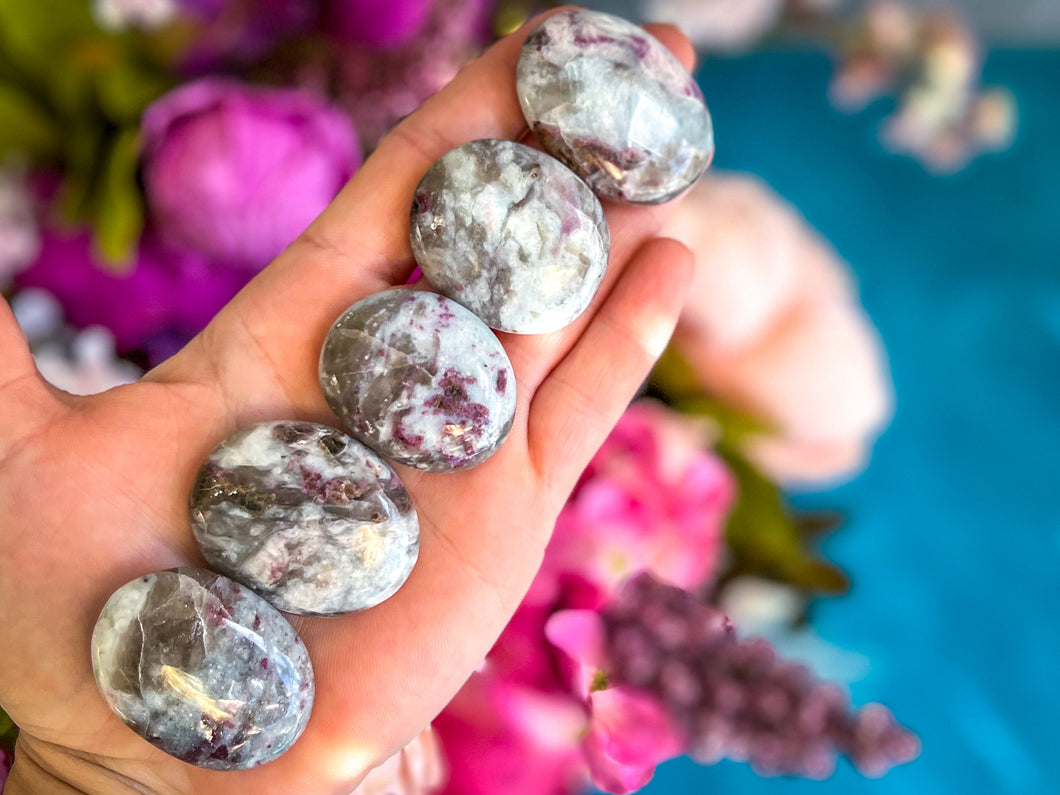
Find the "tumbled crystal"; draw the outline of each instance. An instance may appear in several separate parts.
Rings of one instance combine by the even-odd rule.
[[[430,168],[417,187],[411,215],[411,244],[417,262],[436,289],[470,309],[492,328],[508,332],[533,334],[551,332],[566,326],[585,310],[595,294],[606,270],[609,248],[609,230],[599,200],[578,177],[553,157],[523,145],[505,140],[477,140],[451,150]]]
[[[91,655],[95,678],[108,704],[134,731],[165,752],[200,767],[222,770],[244,769],[267,763],[287,750],[301,734],[310,715],[314,694],[313,672],[305,646],[281,614],[252,591],[223,576],[202,569],[183,568],[148,574],[121,587],[107,601],[96,623],[91,640]]]
[[[597,12],[575,9],[551,15],[527,36],[518,62],[517,88],[524,115],[543,147],[581,176],[600,197],[620,201],[652,204],[668,201],[695,182],[713,159],[714,146],[712,123],[699,87],[677,58],[663,45],[644,30],[620,18]]]
[[[411,499],[396,473],[372,451],[347,435],[325,425],[284,421],[262,423],[235,433],[207,458],[191,495],[192,531],[209,565],[257,592],[280,610],[301,614],[329,615],[364,609],[378,604],[396,592],[408,577],[417,559],[419,533],[417,517]]]
[[[370,296],[355,304],[338,319],[326,336],[320,359],[320,382],[328,403],[353,435],[387,458],[424,470],[448,471],[470,467],[484,460],[500,446],[512,426],[516,399],[514,372],[502,346],[486,325],[466,308],[437,293],[398,288]]]

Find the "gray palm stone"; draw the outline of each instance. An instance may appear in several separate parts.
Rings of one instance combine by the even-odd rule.
[[[240,770],[264,764],[284,753],[302,733],[311,712],[314,694],[313,672],[307,651],[292,627],[277,610],[247,588],[219,574],[193,567],[162,571],[136,579],[117,590],[106,603],[96,623],[91,640],[91,656],[95,677],[106,702],[130,728],[160,749],[190,764],[217,770]]]
[[[283,611],[307,615],[331,615],[369,608],[392,596],[408,578],[417,558],[419,533],[417,517],[408,493],[395,472],[371,450],[345,434],[327,426],[301,422],[284,421],[262,423],[234,433],[211,454],[201,470],[191,496],[192,530],[209,566],[246,585]]]
[[[588,307],[606,271],[609,249],[609,232],[602,206],[583,181],[553,157],[526,146],[506,140],[475,140],[451,150],[430,168],[417,187],[411,214],[411,244],[416,261],[436,289],[470,309],[492,328],[508,332],[531,334],[552,332],[569,324]]]
[[[524,114],[544,149],[568,165],[601,197],[617,201],[650,204],[666,202],[693,184],[712,161],[714,150],[712,122],[698,85],[675,56],[653,36],[628,21],[602,13],[576,9],[553,14],[532,31],[524,42],[517,68],[517,90]]]
[[[488,458],[505,440],[514,420],[516,393],[514,373],[503,347],[489,328],[471,312],[454,301],[436,293],[399,288],[372,295],[353,305],[337,320],[325,338],[320,360],[320,382],[327,402],[352,435],[382,455],[406,465],[430,471],[451,471],[470,467]]]

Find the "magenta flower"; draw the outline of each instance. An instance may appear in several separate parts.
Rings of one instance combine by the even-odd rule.
[[[145,352],[151,364],[155,364],[174,353],[204,327],[251,276],[248,272],[215,267],[195,254],[175,251],[163,245],[151,233],[143,238],[133,266],[128,273],[116,273],[103,268],[93,257],[90,236],[86,233],[67,235],[48,230],[44,235],[41,252],[34,265],[17,277],[17,286],[43,288],[58,298],[70,323],[78,327],[101,325],[113,332],[117,349],[122,354],[136,349]]]
[[[13,761],[12,757],[4,750],[0,748],[0,792],[2,792],[5,783],[8,777],[9,771]]]
[[[588,781],[578,741],[585,728],[585,712],[579,704],[561,694],[546,694],[488,672],[474,675],[450,704],[435,720],[433,725],[442,742],[449,774],[444,795],[494,795],[500,791],[508,795],[568,795],[583,791]]]
[[[328,29],[343,43],[366,45],[372,47],[395,47],[405,44],[423,28],[430,14],[432,6],[431,0],[331,0],[327,3]]]
[[[145,155],[144,179],[154,222],[165,239],[221,264],[259,270],[290,244],[327,205],[362,161],[357,137],[349,118],[317,97],[301,90],[267,89],[219,79],[205,79],[179,87],[150,105],[143,116]]]
[[[597,604],[605,600],[622,580],[636,571],[647,570],[665,582],[695,591],[708,583],[716,570],[722,544],[724,521],[734,496],[734,483],[723,462],[697,442],[697,428],[681,416],[647,400],[631,406],[589,465],[559,518],[542,569],[531,591],[530,599],[548,602],[563,581],[578,577],[595,593]],[[591,599],[575,606],[594,606]]]
[[[338,101],[352,116],[364,141],[372,146],[402,118],[412,112],[453,78],[462,66],[483,47],[487,38],[492,0],[445,0],[402,2],[398,0],[385,9],[372,0],[334,0],[333,11],[342,7],[348,22],[334,25],[341,40],[344,24],[347,31],[360,29],[358,41],[382,44],[387,37],[401,46],[340,46],[336,77]],[[374,22],[367,15],[357,18],[354,11],[373,8]]]

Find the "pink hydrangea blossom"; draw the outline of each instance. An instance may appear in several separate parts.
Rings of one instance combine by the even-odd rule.
[[[165,239],[220,264],[259,270],[291,243],[327,205],[362,161],[358,139],[349,118],[315,95],[299,89],[272,89],[209,77],[180,87],[151,104],[142,116],[145,151],[144,177],[148,201],[157,228]]]
[[[444,795],[494,795],[500,791],[508,795],[569,795],[583,790],[589,779],[578,742],[586,726],[585,711],[578,702],[561,694],[544,693],[496,675],[486,673],[474,675],[435,721],[434,726],[441,739],[449,771]]]
[[[588,466],[560,516],[541,571],[530,592],[530,600],[550,600],[562,581],[579,578],[602,602],[626,576],[647,569],[663,581],[694,590],[708,583],[717,567],[721,547],[723,522],[735,493],[729,472],[718,458],[704,449],[704,439],[694,423],[660,405],[646,400],[631,406]]]
[[[584,473],[557,524],[542,567],[528,595],[476,674],[436,721],[452,773],[446,795],[484,795],[498,791],[518,795],[565,795],[582,791],[589,781],[612,793],[632,792],[647,783],[658,763],[681,752],[685,739],[657,703],[625,688],[609,686],[603,673],[608,668],[600,611],[627,575],[647,568],[666,581],[698,590],[709,584],[718,563],[724,518],[733,498],[733,480],[721,461],[702,447],[695,426],[663,406],[646,401],[632,405]]]

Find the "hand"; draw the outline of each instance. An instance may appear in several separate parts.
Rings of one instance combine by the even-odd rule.
[[[135,735],[108,709],[94,684],[88,642],[100,608],[115,589],[145,572],[202,562],[190,531],[186,497],[206,455],[236,428],[267,419],[298,418],[338,425],[318,387],[317,360],[324,335],[335,318],[354,301],[405,281],[412,270],[407,221],[413,189],[432,162],[452,147],[476,138],[520,138],[527,133],[514,90],[515,60],[528,27],[498,43],[388,136],[322,216],[224,309],[185,349],[134,384],[82,399],[53,390],[40,378],[7,306],[0,302],[0,660],[0,702],[22,729],[8,792],[174,793],[349,794],[366,772],[402,747],[442,709],[481,661],[515,610],[539,565],[557,514],[581,472],[645,377],[672,331],[691,272],[691,256],[681,244],[653,237],[667,211],[659,207],[607,206],[613,246],[608,276],[590,309],[569,328],[543,336],[500,335],[516,372],[519,404],[513,429],[502,449],[484,464],[460,474],[431,474],[396,466],[417,506],[421,524],[420,560],[406,585],[392,599],[368,611],[336,618],[291,618],[313,657],[317,694],[312,717],[301,739],[276,762],[245,772],[208,772],[174,760]],[[677,32],[666,27],[651,30],[690,64],[690,46]]]

